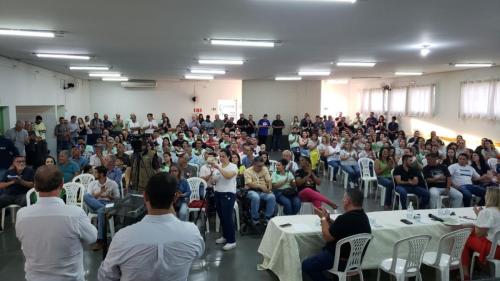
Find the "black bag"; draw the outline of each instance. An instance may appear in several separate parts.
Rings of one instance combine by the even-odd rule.
[[[282,194],[287,197],[292,197],[297,195],[298,193],[297,189],[293,187],[289,188],[288,188],[281,190]]]

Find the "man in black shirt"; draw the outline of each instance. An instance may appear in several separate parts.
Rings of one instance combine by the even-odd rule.
[[[244,114],[240,114],[240,119],[238,120],[236,124],[239,129],[243,132],[243,131],[247,132],[247,131],[249,124],[248,120],[245,118]]]
[[[438,207],[438,203],[440,200],[440,195],[445,195],[449,196],[450,200],[450,204],[452,208],[456,208],[460,207],[462,203],[463,197],[462,193],[456,189],[452,186],[451,175],[447,167],[442,164],[438,164],[437,160],[439,157],[436,153],[431,153],[426,155],[427,162],[427,166],[423,167],[423,174],[428,187],[429,187],[430,197],[430,208],[434,209]]]
[[[420,201],[420,207],[425,208],[429,201],[429,192],[425,187],[419,186],[419,179],[420,173],[416,169],[412,167],[412,155],[403,155],[402,161],[402,165],[396,167],[393,174],[396,185],[395,190],[397,192],[400,194],[400,200],[402,209],[406,209],[407,194],[412,193],[418,196]]]
[[[4,178],[5,174],[10,167],[13,161],[14,156],[20,155],[19,154],[19,153],[13,142],[9,139],[6,138],[2,135],[0,135],[0,180]],[[2,190],[0,190],[0,194],[2,194]]]
[[[399,131],[399,124],[396,122],[397,118],[398,117],[394,116],[393,115],[392,120],[388,125],[388,131],[389,137],[391,141],[395,141],[393,140],[396,139],[398,131]]]
[[[281,149],[281,144],[280,146],[282,135],[282,131],[285,126],[284,122],[281,119],[280,115],[278,113],[275,120],[272,123],[273,132],[272,139],[272,144],[271,149],[275,151],[277,151]]]
[[[323,250],[317,255],[310,257],[303,261],[302,266],[303,273],[309,276],[311,280],[316,281],[330,280],[323,275],[323,271],[329,270],[333,267],[336,245],[337,241],[350,236],[363,233],[371,233],[371,229],[367,215],[362,208],[363,202],[363,193],[357,189],[347,189],[343,199],[343,207],[346,212],[332,221],[328,212],[324,209],[315,209],[315,213],[320,217],[323,237],[327,243]],[[343,271],[350,253],[350,249],[349,245],[345,245],[341,248],[339,269]]]
[[[30,167],[26,167],[25,157],[21,156],[15,156],[13,163],[13,168],[8,170],[5,174],[0,183],[0,190],[4,190],[4,193],[0,197],[0,209],[1,209],[9,205],[14,204],[21,206],[26,206],[26,194],[29,189],[33,188],[33,184],[34,172]]]

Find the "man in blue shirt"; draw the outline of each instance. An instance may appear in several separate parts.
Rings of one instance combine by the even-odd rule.
[[[73,146],[71,152],[71,160],[78,164],[80,168],[81,169],[82,169],[87,165],[89,164],[89,160],[86,157],[82,156],[82,153],[81,148],[77,147],[78,146]]]
[[[268,133],[269,128],[271,124],[269,120],[268,119],[268,115],[266,114],[264,114],[262,120],[261,118],[258,122],[258,135],[259,145],[264,144],[266,144]]]
[[[58,166],[59,170],[63,173],[64,181],[64,183],[71,182],[73,178],[79,174],[80,173],[80,169],[79,165],[75,162],[69,159],[69,152],[66,150],[64,150],[59,153],[58,162]]]
[[[121,187],[122,183],[122,171],[117,167],[116,166],[116,156],[110,154],[106,156],[105,155],[104,159],[104,163],[103,163],[107,170],[107,178],[111,179],[112,180],[118,184],[118,187]]]

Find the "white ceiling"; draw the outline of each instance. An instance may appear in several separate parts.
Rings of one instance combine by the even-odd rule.
[[[271,79],[277,75],[292,75],[302,68],[331,68],[331,77],[392,76],[393,71],[422,71],[426,73],[455,70],[447,64],[451,62],[500,62],[500,0],[359,0],[354,5],[350,4],[308,0],[90,0],[83,1],[69,0],[0,0],[0,28],[53,30],[65,32],[64,36],[56,39],[0,37],[0,55],[20,60],[58,72],[69,73],[70,61],[34,58],[33,52],[88,54],[95,57],[87,64],[107,64],[131,78],[144,79],[181,79],[188,68],[196,65],[196,58],[243,58],[248,61],[242,66],[226,66],[228,73],[223,79]],[[271,49],[212,46],[205,43],[204,38],[272,39],[283,41],[282,45]],[[328,62],[339,60],[376,61],[377,65],[373,69],[338,68]],[[430,41],[432,53],[426,58],[419,57],[419,44]],[[85,78],[85,72],[80,72],[78,77]]]

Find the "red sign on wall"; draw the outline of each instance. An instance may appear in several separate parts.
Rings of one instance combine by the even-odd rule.
[[[202,112],[202,108],[195,108],[194,107],[193,112],[197,113],[201,113]]]

